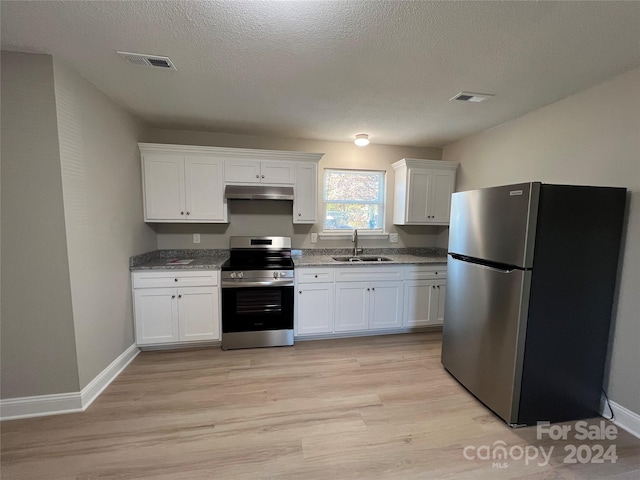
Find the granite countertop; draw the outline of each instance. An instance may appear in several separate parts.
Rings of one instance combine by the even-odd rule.
[[[368,248],[359,254],[363,256],[378,255],[390,258],[392,261],[380,262],[340,262],[333,259],[334,256],[349,256],[353,252],[349,249],[317,249],[295,250],[292,258],[296,267],[320,266],[367,265],[412,264],[447,264],[447,250],[442,248]],[[130,271],[151,270],[219,270],[221,266],[229,256],[229,251],[222,249],[185,249],[183,250],[158,250],[130,257],[129,267]],[[187,264],[180,264],[179,260],[193,260]]]
[[[390,261],[380,262],[341,262],[333,259],[334,256],[349,256],[353,253],[350,249],[312,250],[303,250],[302,255],[292,257],[296,267],[319,266],[336,266],[351,265],[364,266],[371,265],[375,266],[395,264],[438,264],[445,265],[447,262],[447,250],[442,248],[410,248],[394,249],[376,248],[374,249],[366,249],[358,255],[363,256],[383,256],[391,259]]]
[[[183,249],[181,250],[158,250],[130,257],[129,264],[130,271],[151,270],[219,270],[221,266],[229,257],[229,251],[225,249]],[[187,264],[183,264],[175,262],[182,260],[193,260]]]

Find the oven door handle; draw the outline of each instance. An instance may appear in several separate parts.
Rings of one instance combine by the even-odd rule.
[[[221,288],[237,288],[260,287],[273,287],[294,286],[294,281],[291,279],[284,279],[282,280],[254,281],[246,281],[242,280],[238,281],[225,281],[221,282]]]

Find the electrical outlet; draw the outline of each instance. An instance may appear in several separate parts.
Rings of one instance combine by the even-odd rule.
[[[389,235],[389,239],[390,243],[398,243],[398,233],[390,233]]]
[[[198,233],[194,233],[193,236],[193,243],[195,244],[199,244],[201,239],[200,238],[200,234]]]
[[[317,243],[318,235],[317,233],[311,233],[310,237],[310,241],[313,245],[313,243]]]

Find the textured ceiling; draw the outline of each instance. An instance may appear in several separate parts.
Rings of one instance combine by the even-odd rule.
[[[356,133],[366,132],[374,143],[414,146],[441,146],[519,116],[640,65],[640,2],[515,2],[306,1],[86,1],[2,1],[0,5],[2,49],[50,53],[80,73],[111,98],[153,126],[349,142]],[[116,50],[169,56],[177,68],[176,72],[132,66],[115,54]],[[496,94],[490,101],[478,104],[447,101],[461,90]]]

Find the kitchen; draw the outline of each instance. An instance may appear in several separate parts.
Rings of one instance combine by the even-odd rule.
[[[129,257],[155,249],[194,248],[193,233],[201,233],[201,248],[228,248],[228,236],[255,234],[254,226],[274,228],[278,235],[290,236],[296,248],[311,248],[312,227],[292,224],[290,207],[265,207],[231,206],[229,225],[156,225],[151,227],[143,223],[139,142],[325,153],[319,167],[391,169],[390,164],[403,158],[424,158],[460,162],[456,191],[531,180],[555,183],[624,186],[631,191],[626,234],[606,387],[612,400],[624,408],[631,423],[639,411],[638,394],[638,247],[638,122],[637,98],[639,81],[637,63],[593,80],[575,91],[569,91],[531,113],[514,115],[500,126],[440,147],[404,147],[376,143],[370,130],[372,144],[361,150],[350,143],[354,134],[368,130],[366,123],[351,127],[343,141],[307,140],[261,134],[217,133],[225,128],[175,128],[141,121],[127,112],[54,56],[19,54],[3,55],[2,83],[3,137],[2,184],[2,340],[3,398],[42,398],[54,402],[63,394],[94,397],[93,380],[133,344],[132,304],[128,266]],[[399,245],[406,247],[447,246],[447,230],[443,227],[393,227],[389,213],[386,228],[399,234]],[[350,238],[317,241],[316,248],[349,248]],[[391,247],[389,241],[363,239],[363,248]],[[5,40],[7,11],[3,1],[3,50],[9,43]],[[80,123],[59,122],[61,116],[85,119]],[[633,42],[636,29],[624,30]],[[2,424],[4,434],[13,422]],[[110,52],[123,46],[107,45]],[[28,100],[38,107],[24,108]]]

